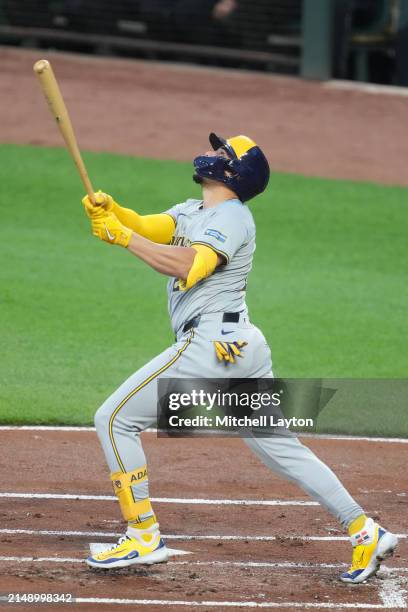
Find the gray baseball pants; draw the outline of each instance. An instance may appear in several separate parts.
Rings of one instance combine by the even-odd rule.
[[[95,414],[95,426],[111,472],[129,472],[145,465],[146,460],[139,433],[154,424],[157,418],[157,379],[161,376],[176,378],[253,378],[272,377],[271,353],[263,334],[242,314],[238,323],[222,323],[222,312],[202,316],[198,327],[184,333],[180,331],[174,344],[157,356],[127,379],[104,403]],[[274,435],[266,437],[253,436],[245,439],[246,443],[265,464],[275,473],[299,486],[337,518],[345,528],[356,518],[363,514],[363,510],[350,495],[329,467],[317,458],[315,454],[294,436]],[[235,364],[218,362],[213,344],[213,340],[244,341],[248,343],[244,350],[244,359],[238,358]],[[133,488],[135,498],[142,499],[148,497],[148,481]],[[221,335],[221,330],[232,333]],[[241,460],[237,454],[237,464]]]

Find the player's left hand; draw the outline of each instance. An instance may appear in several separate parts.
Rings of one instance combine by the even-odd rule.
[[[124,247],[128,246],[132,233],[132,231],[121,223],[113,213],[108,213],[105,211],[103,215],[91,218],[92,230],[93,235],[110,244],[116,244]]]
[[[241,349],[249,343],[243,341],[229,342],[213,341],[215,348],[217,357],[219,361],[225,361],[231,363],[235,363],[236,357],[243,357]]]

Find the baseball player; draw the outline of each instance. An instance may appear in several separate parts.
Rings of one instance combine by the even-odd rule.
[[[263,152],[250,138],[240,135],[226,140],[212,133],[209,138],[212,149],[194,159],[194,180],[202,186],[202,200],[189,199],[163,213],[142,216],[116,203],[111,196],[98,192],[94,206],[87,196],[82,200],[91,223],[93,234],[105,242],[125,248],[155,270],[169,277],[167,288],[169,313],[176,340],[173,344],[132,375],[104,402],[95,415],[96,429],[110,469],[113,486],[124,519],[128,524],[127,531],[111,549],[89,557],[86,561],[91,567],[113,569],[142,563],[149,564],[166,561],[169,553],[159,531],[159,526],[149,498],[146,459],[139,434],[156,421],[158,392],[157,379],[161,376],[176,378],[272,378],[271,352],[261,331],[250,322],[245,299],[245,290],[255,248],[255,224],[247,202],[266,189],[269,179],[269,166]],[[244,440],[261,460],[277,474],[298,485],[336,517],[349,534],[353,549],[352,565],[340,578],[345,582],[360,583],[376,573],[383,559],[391,555],[396,548],[397,538],[365,515],[363,510],[345,489],[333,472],[294,436],[276,435],[265,437],[252,435]]]

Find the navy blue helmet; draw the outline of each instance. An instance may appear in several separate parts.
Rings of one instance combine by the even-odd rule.
[[[269,181],[270,171],[267,159],[256,143],[246,136],[241,135],[227,139],[223,139],[212,132],[209,137],[210,143],[214,150],[222,148],[228,153],[229,159],[222,156],[198,156],[193,161],[196,174],[201,178],[206,178],[221,182],[234,191],[242,202],[248,201],[265,190]]]

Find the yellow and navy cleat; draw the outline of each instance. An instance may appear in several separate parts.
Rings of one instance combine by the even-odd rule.
[[[370,518],[366,520],[363,529],[350,537],[353,548],[352,564],[348,571],[342,574],[340,578],[343,582],[355,584],[363,582],[377,573],[382,562],[387,558],[393,555],[398,543],[397,537],[393,534],[387,531]]]
[[[136,564],[150,564],[159,563],[167,561],[169,554],[164,542],[161,537],[158,529],[159,525],[156,523],[149,528],[142,530],[129,527],[125,535],[121,537],[116,545],[109,549],[89,557],[86,561],[89,566],[95,568],[110,569],[121,568]]]

